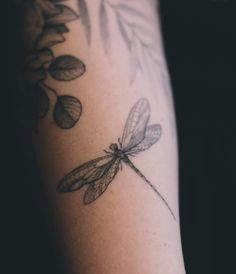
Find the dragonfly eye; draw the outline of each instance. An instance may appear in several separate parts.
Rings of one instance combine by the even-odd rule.
[[[116,151],[118,148],[117,144],[111,144],[109,148],[113,151]]]

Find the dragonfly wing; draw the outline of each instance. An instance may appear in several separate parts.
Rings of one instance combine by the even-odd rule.
[[[89,204],[96,200],[96,199],[104,193],[109,185],[115,177],[119,169],[120,161],[120,160],[121,159],[117,158],[112,161],[111,162],[109,167],[106,172],[101,179],[96,181],[89,185],[89,186],[85,193],[84,198],[84,204],[88,205]]]
[[[103,174],[106,170],[107,167],[112,160],[112,155],[105,155],[107,156],[100,157],[98,158],[85,163],[78,167],[73,170],[64,177],[59,183],[57,188],[59,192],[69,192],[76,191],[76,190],[93,181],[100,179],[103,175]]]
[[[146,132],[145,137],[141,143],[127,151],[127,155],[134,155],[142,151],[146,150],[156,143],[160,138],[161,137],[162,131],[161,125],[157,124],[153,124],[153,125],[148,126]]]
[[[148,100],[144,98],[142,98],[135,104],[131,110],[127,120],[122,138],[121,143],[122,141],[122,148],[123,150],[127,150],[135,146],[141,142],[145,137],[145,133],[146,129],[150,116],[150,106]]]

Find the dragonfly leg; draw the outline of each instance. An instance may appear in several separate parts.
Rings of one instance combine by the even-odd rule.
[[[112,153],[106,150],[102,150],[107,154],[112,154]]]
[[[118,142],[120,146],[120,148],[122,148],[122,144],[120,138],[118,138]]]

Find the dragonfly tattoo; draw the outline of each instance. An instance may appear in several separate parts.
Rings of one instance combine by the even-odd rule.
[[[173,217],[176,220],[175,216],[170,206],[161,194],[156,188],[141,172],[132,162],[129,157],[134,157],[139,153],[148,149],[160,139],[162,131],[161,125],[157,124],[148,125],[150,117],[150,106],[148,100],[144,98],[142,98],[134,105],[129,114],[124,130],[122,138],[118,140],[118,144],[111,144],[108,151],[104,150],[106,155],[87,162],[76,168],[68,174],[59,182],[57,190],[61,193],[76,191],[87,185],[89,185],[84,195],[84,204],[87,205],[92,203],[106,191],[109,185],[114,179],[119,170],[122,170],[122,163],[126,164],[131,168],[146,182],[165,204]]]

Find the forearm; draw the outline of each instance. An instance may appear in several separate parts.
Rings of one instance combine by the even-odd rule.
[[[55,218],[67,263],[68,273],[166,273],[184,273],[179,232],[178,201],[178,182],[176,136],[172,101],[159,30],[159,26],[152,2],[142,1],[78,1],[58,2],[59,7],[49,1],[33,1],[34,11],[28,12],[27,18],[32,22],[32,16],[42,16],[43,24],[36,22],[39,27],[37,39],[33,39],[27,54],[42,57],[42,52],[48,52],[47,62],[39,63],[43,66],[31,69],[38,62],[30,61],[30,88],[37,92],[37,112],[34,118],[34,125],[37,154],[45,183],[45,192],[52,204]],[[57,9],[62,10],[68,8],[61,16],[56,15]],[[103,156],[107,157],[102,161],[89,162]],[[60,43],[51,44],[61,39]],[[117,147],[109,145],[117,143]]]

